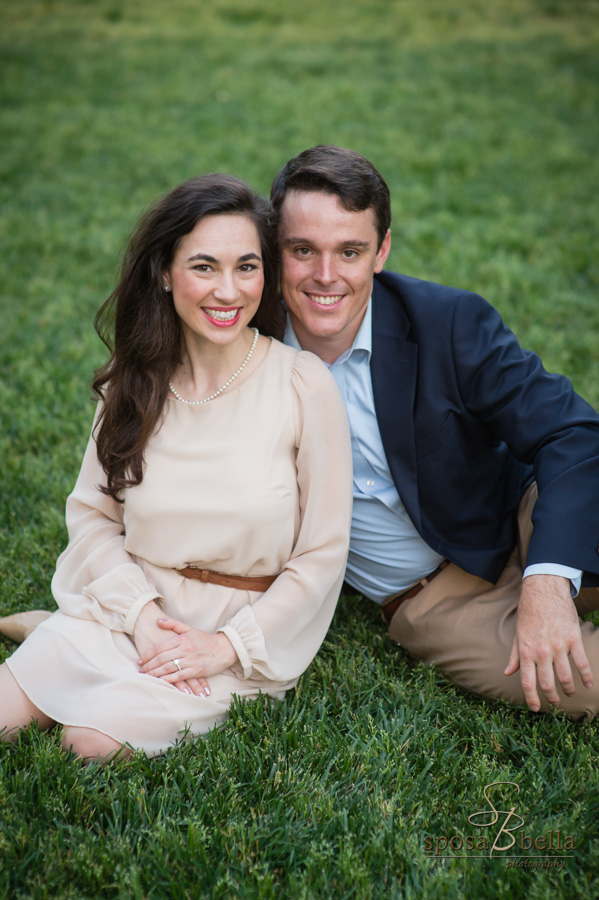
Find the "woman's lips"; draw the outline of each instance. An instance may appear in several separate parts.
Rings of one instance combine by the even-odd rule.
[[[234,325],[238,322],[240,316],[241,308],[213,308],[203,307],[202,310],[211,323],[219,327],[230,327]]]

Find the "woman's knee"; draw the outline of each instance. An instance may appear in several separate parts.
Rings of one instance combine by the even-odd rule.
[[[0,667],[0,696],[2,700],[0,716],[0,740],[14,740],[18,737],[18,733],[29,726],[35,721],[44,730],[53,727],[55,722],[39,710],[29,699],[12,674],[5,662]]]
[[[103,763],[108,762],[116,756],[130,756],[132,752],[117,741],[105,734],[94,729],[74,726],[66,726],[63,730],[62,746],[66,750],[72,752],[84,762],[98,761]]]

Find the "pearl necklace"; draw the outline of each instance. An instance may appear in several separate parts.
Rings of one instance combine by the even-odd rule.
[[[208,397],[200,400],[192,401],[187,400],[180,396],[170,381],[168,386],[178,401],[189,405],[202,405],[216,398],[239,376],[250,360],[254,351],[259,336],[259,332],[257,328],[253,328],[254,332],[254,337],[249,352],[241,365],[238,369],[217,391]]]

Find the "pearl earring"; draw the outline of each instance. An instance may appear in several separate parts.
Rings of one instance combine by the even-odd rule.
[[[171,288],[167,285],[165,284],[163,287],[166,292],[170,292],[171,290]]]

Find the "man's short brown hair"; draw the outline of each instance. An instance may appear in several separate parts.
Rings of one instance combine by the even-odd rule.
[[[343,206],[350,211],[361,211],[372,208],[375,216],[379,249],[391,224],[391,209],[389,189],[385,181],[372,163],[355,151],[331,145],[319,145],[304,151],[288,162],[274,179],[271,190],[271,202],[278,219],[286,193],[291,190],[302,191],[321,191],[338,196]]]

